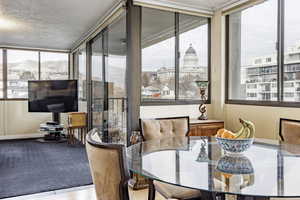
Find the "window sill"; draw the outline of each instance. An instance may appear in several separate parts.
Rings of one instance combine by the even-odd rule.
[[[145,100],[141,102],[141,106],[160,106],[177,105],[200,105],[200,100],[169,100]],[[206,105],[211,103],[210,100],[207,100],[205,103]]]
[[[300,108],[300,102],[288,102],[270,101],[256,101],[238,100],[226,100],[225,103],[226,104],[242,105],[259,106],[279,107],[285,107]]]
[[[28,98],[1,98],[0,101],[28,101]]]

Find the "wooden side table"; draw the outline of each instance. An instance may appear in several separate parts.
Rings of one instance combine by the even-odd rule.
[[[75,144],[76,142],[75,132],[77,129],[78,135],[78,139],[82,142],[80,143],[85,144],[85,139],[87,132],[87,127],[85,126],[70,126],[67,128],[68,138],[68,143],[71,144]]]
[[[87,120],[86,113],[84,112],[71,112],[73,113],[68,113],[68,129],[67,127],[68,135],[68,143],[73,144],[77,143],[76,142],[75,132],[77,129],[78,136],[78,140],[79,140],[83,143],[81,144],[85,144],[85,138],[87,131],[87,127],[86,118]]]
[[[212,136],[216,134],[219,129],[224,128],[224,121],[222,120],[201,120],[191,119],[190,122],[190,131],[189,136]]]

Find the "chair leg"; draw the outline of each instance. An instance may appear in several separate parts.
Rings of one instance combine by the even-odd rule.
[[[72,135],[71,133],[72,137],[72,144],[75,144],[75,134],[74,136],[75,132],[74,134],[74,129],[72,129]]]
[[[78,128],[78,135],[80,133],[80,142],[83,144],[82,133],[82,129],[80,128]],[[78,136],[78,137],[79,137],[79,136]]]
[[[149,184],[148,195],[148,200],[155,200],[155,192],[156,194],[154,183],[153,185],[153,180],[149,180]]]
[[[84,126],[83,131],[83,143],[85,146],[86,142],[86,128]]]

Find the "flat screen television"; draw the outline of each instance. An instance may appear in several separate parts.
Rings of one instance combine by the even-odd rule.
[[[78,111],[78,91],[77,80],[49,80],[43,81],[28,81],[28,94],[29,98],[28,103],[28,112],[48,112],[57,113],[70,112],[74,112]]]

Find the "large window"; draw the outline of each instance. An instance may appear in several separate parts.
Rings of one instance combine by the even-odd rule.
[[[68,57],[68,53],[56,53],[52,52],[29,50],[4,48],[0,50],[0,99],[24,99],[28,98],[28,80],[41,80],[64,79],[68,79],[69,64]]]
[[[40,53],[41,63],[41,79],[44,80],[63,80],[68,79],[68,65],[69,67],[68,60],[68,54],[66,53],[43,52],[42,52]]]
[[[229,71],[228,94],[229,99],[240,100],[273,101],[277,101],[277,54],[276,50],[277,34],[277,0],[269,0],[263,3],[229,15],[228,27],[229,31],[228,38],[229,63],[228,70]]]
[[[39,79],[39,75],[38,52],[34,51],[20,50],[7,50],[7,97],[10,98],[27,98],[28,96],[28,80],[37,80]]]
[[[208,81],[208,18],[179,14],[179,33],[180,31],[179,40],[180,62],[179,67],[179,99],[199,99],[200,97],[199,90],[195,84],[195,80]]]
[[[79,49],[78,54],[78,95],[80,100],[85,101],[87,100],[87,94],[86,87],[87,89],[86,74],[86,52],[85,48],[81,48],[83,49]]]
[[[199,89],[196,87],[195,80],[209,80],[209,41],[208,37],[210,27],[208,18],[187,15],[148,8],[142,8],[142,30],[141,34],[142,56],[142,84],[141,89],[142,103],[160,103],[164,102],[168,103],[185,103],[189,102],[194,103],[199,100]]]
[[[3,98],[3,51],[4,50],[0,49],[0,99]]]
[[[227,65],[228,74],[227,79],[228,83],[227,98],[227,103],[239,103],[288,106],[295,105],[300,102],[300,29],[297,25],[300,21],[300,15],[297,8],[300,6],[300,2],[296,0],[267,0],[260,4],[251,7],[244,10],[233,13],[227,16],[227,52]],[[279,35],[276,33],[284,33]]]
[[[299,14],[300,1],[296,0],[285,0],[285,23],[284,52],[285,57],[284,60],[284,74],[283,78],[284,84],[284,101],[295,102],[300,102],[300,28],[298,25],[300,22],[300,12]]]
[[[142,78],[142,98],[151,100],[152,99],[164,99],[175,100],[175,28],[175,14],[171,12],[168,12],[154,9],[142,8]]]

